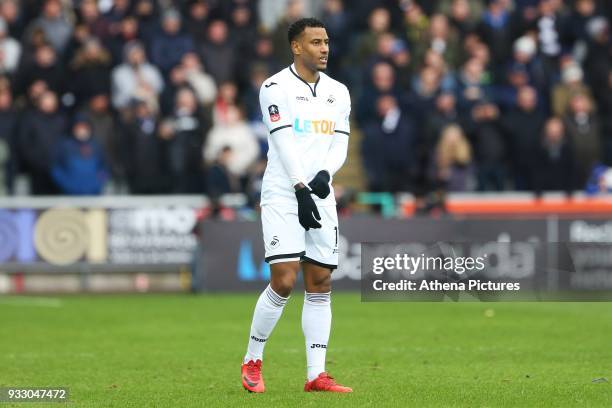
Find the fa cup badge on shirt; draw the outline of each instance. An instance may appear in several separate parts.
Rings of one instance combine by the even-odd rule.
[[[271,121],[274,122],[278,122],[276,121],[280,120],[280,115],[279,110],[277,105],[270,105],[268,108],[269,113]]]

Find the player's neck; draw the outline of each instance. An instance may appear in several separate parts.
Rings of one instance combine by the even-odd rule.
[[[294,60],[294,65],[297,73],[300,78],[309,83],[315,83],[319,77],[319,73],[317,69],[313,71],[307,68],[301,63],[298,60]]]

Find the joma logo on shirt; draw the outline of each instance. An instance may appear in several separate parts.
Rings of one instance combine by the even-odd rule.
[[[296,117],[293,128],[295,132],[300,133],[320,133],[329,135],[333,135],[335,128],[335,122],[327,120],[302,120]]]

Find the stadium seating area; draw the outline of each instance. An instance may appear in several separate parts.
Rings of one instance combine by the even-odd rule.
[[[302,16],[316,15],[326,24],[331,41],[329,74],[348,85],[353,98],[352,115],[368,192],[410,192],[419,197],[447,192],[516,190],[537,192],[587,190],[592,193],[608,189],[608,166],[612,164],[612,60],[609,27],[612,5],[606,0],[389,0],[366,1],[314,0],[0,0],[0,194],[68,195],[125,194],[206,194],[214,198],[226,193],[241,192],[255,205],[268,149],[258,101],[258,90],[263,80],[292,61],[285,34],[290,23]]]

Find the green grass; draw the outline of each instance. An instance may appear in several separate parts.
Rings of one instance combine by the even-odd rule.
[[[31,303],[29,299],[0,297],[0,386],[69,386],[71,407],[174,407],[249,406],[272,407],[284,406],[467,407],[612,407],[612,383],[591,381],[604,376],[612,381],[612,306],[607,303],[361,303],[358,294],[333,294],[334,321],[328,356],[328,371],[355,390],[351,395],[306,394],[302,390],[305,374],[304,344],[300,326],[301,294],[293,295],[267,347],[264,371],[268,391],[263,395],[248,394],[240,386],[239,366],[244,352],[256,295],[158,295],[58,297],[58,302]],[[58,404],[22,403],[13,406],[54,407]]]

